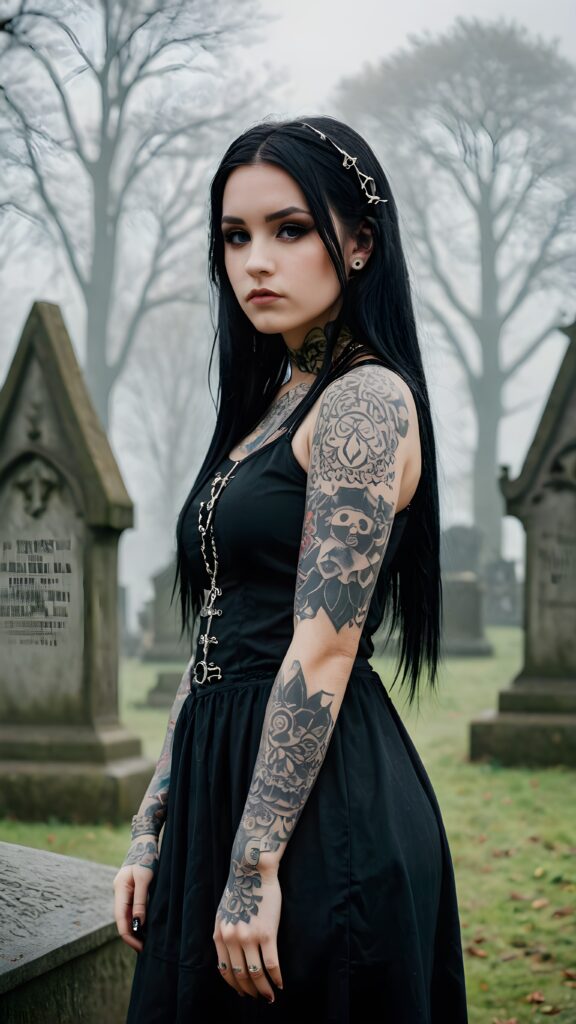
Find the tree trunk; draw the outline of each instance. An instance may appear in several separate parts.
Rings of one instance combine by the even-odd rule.
[[[108,431],[109,417],[109,395],[115,379],[107,361],[109,322],[112,302],[116,261],[116,238],[109,215],[110,181],[112,155],[109,141],[103,140],[101,154],[93,177],[93,221],[94,225],[92,263],[89,283],[86,289],[86,380],[89,391],[104,430]]]
[[[473,511],[475,525],[483,531],[483,539],[481,560],[484,564],[501,557],[502,539],[502,518],[504,514],[504,504],[498,484],[498,441],[499,425],[502,415],[501,382],[490,387],[488,382],[484,380],[475,397],[477,426],[477,441],[473,463]]]

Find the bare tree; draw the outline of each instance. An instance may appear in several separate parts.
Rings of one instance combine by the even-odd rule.
[[[86,308],[86,379],[101,420],[107,427],[109,394],[124,368],[144,319],[154,310],[178,304],[204,305],[207,297],[194,286],[194,231],[201,223],[206,189],[201,185],[213,151],[241,113],[243,122],[262,87],[250,94],[244,82],[235,82],[221,59],[253,29],[258,11],[254,0],[226,0],[216,6],[208,0],[35,0],[23,0],[0,22],[3,132],[11,131],[10,161],[19,171],[10,206],[24,216],[48,219],[61,245]]]
[[[485,558],[500,555],[502,506],[497,486],[498,434],[503,417],[516,410],[505,407],[505,388],[569,314],[564,297],[573,294],[576,272],[574,233],[576,206],[576,67],[558,54],[557,45],[529,38],[525,30],[514,24],[488,23],[461,18],[442,36],[409,36],[410,47],[340,82],[336,105],[343,115],[368,130],[382,155],[408,227],[424,309],[463,371],[475,411],[477,436],[473,460],[473,504],[475,523],[485,532]]]

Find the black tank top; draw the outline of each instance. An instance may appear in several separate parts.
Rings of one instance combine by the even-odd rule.
[[[291,443],[293,433],[327,383],[346,372],[349,367],[345,362],[334,366],[324,381],[314,381],[306,395],[282,425],[283,432],[239,461],[233,475],[217,500],[212,523],[218,560],[217,583],[222,592],[215,605],[222,613],[212,620],[210,633],[218,640],[210,649],[210,657],[222,669],[222,680],[277,671],[293,636],[293,616],[297,569],[305,507],[307,474],[296,458]],[[357,661],[364,661],[372,656],[374,649],[372,637],[382,622],[389,567],[395,555],[409,511],[409,505],[395,516],[387,547],[359,642]],[[231,469],[234,460],[224,457],[189,506],[182,521],[182,541],[191,577],[203,590],[211,585],[201,552],[198,519],[200,501],[208,499],[213,478],[218,470],[224,475]],[[363,359],[362,364],[384,365],[380,359]],[[194,659],[202,658],[201,645],[198,639]],[[207,618],[201,618],[199,633],[203,632]]]

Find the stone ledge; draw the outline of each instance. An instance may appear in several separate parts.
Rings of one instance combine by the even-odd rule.
[[[113,880],[118,868],[15,844],[0,842],[0,874],[2,881],[3,896],[0,902],[0,994],[5,992],[75,957],[90,951],[118,937],[113,913]]]
[[[26,807],[26,820],[45,821],[48,814],[63,820],[79,823],[93,823],[101,821],[116,823],[129,820],[139,805],[155,768],[154,762],[141,757],[120,760],[105,765],[63,762],[42,763],[21,761],[0,761],[0,814],[21,817],[22,808]]]
[[[482,713],[470,723],[470,761],[494,759],[507,766],[545,767],[562,766],[576,767],[576,714],[531,713],[527,712],[495,712],[491,709]]]
[[[137,954],[119,938],[114,919],[113,902],[113,881],[117,868],[19,845],[0,842],[0,875],[2,879],[2,899],[0,903],[0,1018],[11,1024],[90,1024],[124,1024]]]
[[[141,752],[141,741],[121,725],[107,726],[62,725],[58,724],[31,724],[12,723],[0,725],[0,760],[7,761],[21,759],[27,761],[65,761],[104,764],[127,758],[137,758]]]

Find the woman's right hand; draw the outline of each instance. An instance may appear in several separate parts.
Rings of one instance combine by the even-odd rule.
[[[132,841],[123,864],[114,879],[114,901],[115,919],[120,937],[130,946],[139,952],[143,950],[143,939],[137,938],[133,928],[133,921],[137,918],[143,928],[146,917],[148,889],[158,865],[158,840],[155,834],[144,834],[137,837]]]

